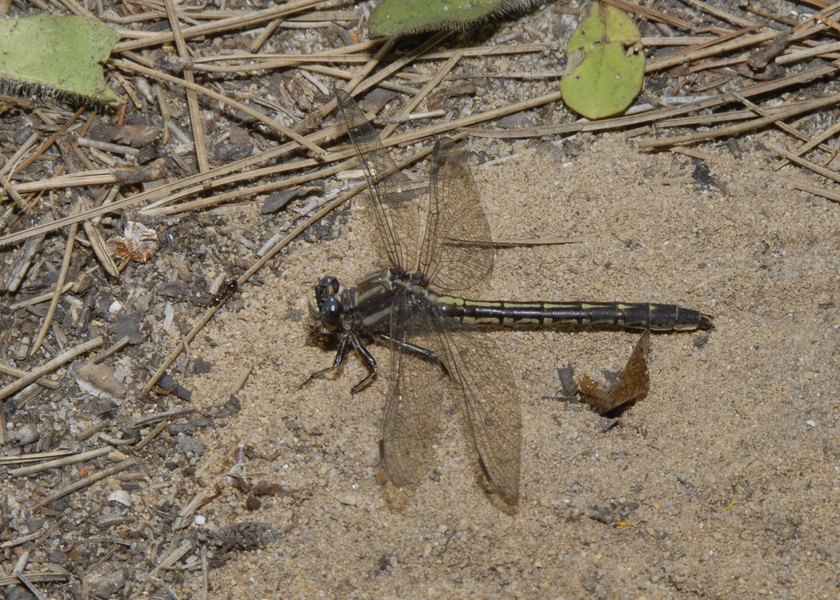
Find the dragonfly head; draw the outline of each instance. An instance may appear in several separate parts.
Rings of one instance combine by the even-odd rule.
[[[321,324],[328,329],[336,329],[341,325],[343,310],[338,294],[340,285],[337,279],[331,276],[326,276],[321,279],[318,284],[311,289],[308,295],[310,313],[313,318],[320,320]]]

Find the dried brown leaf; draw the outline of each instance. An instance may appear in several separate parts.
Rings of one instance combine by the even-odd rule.
[[[649,374],[646,361],[650,348],[650,332],[646,330],[637,343],[629,359],[625,368],[620,375],[617,383],[607,391],[602,390],[601,386],[585,374],[580,384],[581,401],[597,409],[599,414],[604,414],[640,397],[647,393],[649,389]]]

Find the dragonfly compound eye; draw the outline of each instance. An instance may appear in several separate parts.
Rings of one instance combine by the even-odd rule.
[[[340,285],[338,281],[335,277],[331,276],[324,276],[319,282],[317,286],[323,295],[323,297],[333,296],[339,292]]]
[[[328,296],[323,302],[320,307],[320,320],[325,327],[332,329],[339,327],[341,323],[342,307],[338,298],[334,296]]]

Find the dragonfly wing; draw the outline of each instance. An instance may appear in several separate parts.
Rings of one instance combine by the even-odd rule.
[[[420,270],[427,275],[431,284],[440,289],[450,291],[462,290],[473,286],[490,275],[493,269],[494,253],[489,224],[480,202],[478,190],[470,169],[463,154],[450,139],[444,138],[435,146],[430,173],[430,200],[420,260]]]
[[[431,447],[437,439],[440,417],[442,384],[446,374],[436,358],[422,357],[411,348],[424,350],[431,354],[438,345],[438,337],[429,326],[422,300],[411,292],[403,290],[395,295],[391,316],[391,361],[388,393],[382,426],[380,449],[382,464],[390,480],[397,486],[404,487],[416,482],[431,456]]]
[[[513,505],[518,503],[521,453],[521,420],[518,396],[508,364],[491,338],[473,326],[450,318],[435,307],[427,312],[433,317],[433,324],[441,341],[439,350],[450,376],[462,393],[468,434],[483,474],[492,489],[507,503]]]
[[[411,273],[415,268],[420,245],[420,228],[426,203],[426,186],[412,181],[398,169],[379,139],[378,134],[355,101],[345,91],[337,90],[336,95],[338,106],[358,155],[369,187],[372,207],[379,232],[392,265],[402,267]]]

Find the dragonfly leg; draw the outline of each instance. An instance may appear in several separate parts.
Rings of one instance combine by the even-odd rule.
[[[415,355],[424,360],[439,363],[453,381],[457,381],[450,370],[445,360],[430,350],[407,342],[400,342],[393,340],[396,345],[402,348],[404,352]],[[377,338],[383,342],[392,343],[392,338],[386,334],[378,334]]]
[[[302,388],[313,380],[321,377],[326,374],[335,370],[341,365],[346,355],[348,338],[353,334],[345,334],[342,338],[332,366],[313,373],[301,384],[299,389]]]
[[[426,360],[443,363],[443,362],[438,356],[428,349],[406,342],[398,342],[386,334],[378,334],[377,339],[389,344],[393,341],[396,345],[400,347],[405,351]]]
[[[369,370],[369,374],[351,389],[351,393],[354,394],[358,392],[369,384],[377,374],[377,363],[372,355],[360,339],[353,332],[348,336],[353,347],[359,354]]]

